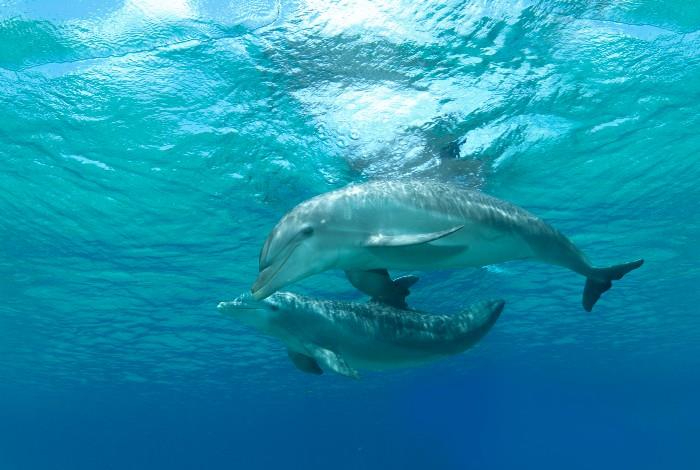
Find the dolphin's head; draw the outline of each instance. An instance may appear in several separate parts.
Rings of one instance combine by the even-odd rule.
[[[284,286],[309,276],[326,270],[332,267],[338,259],[338,238],[341,234],[333,232],[331,227],[338,228],[336,224],[328,223],[333,217],[332,212],[327,204],[320,204],[314,199],[298,206],[281,219],[268,236],[261,251],[259,259],[259,274],[251,290],[255,299],[259,300],[264,299]]]
[[[292,294],[284,293],[278,293],[263,300],[256,300],[251,294],[246,293],[232,301],[219,303],[217,309],[221,314],[232,317],[243,323],[261,330],[268,330],[271,323],[275,321],[276,317],[283,313],[295,304]]]

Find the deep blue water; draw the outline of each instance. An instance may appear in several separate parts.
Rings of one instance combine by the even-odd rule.
[[[700,468],[700,317],[698,313],[700,268],[700,3],[691,0],[557,1],[343,1],[105,0],[66,2],[7,0],[0,2],[0,470],[51,469],[388,468],[421,469]],[[450,314],[479,299],[504,298],[508,305],[495,327],[472,351],[422,368],[363,374],[359,382],[332,374],[313,376],[300,373],[289,362],[281,344],[217,314],[216,305],[249,289],[257,274],[258,252],[269,230],[286,211],[308,197],[354,182],[411,177],[435,178],[485,191],[529,209],[571,237],[600,266],[645,257],[646,264],[615,285],[589,315],[579,307],[583,278],[560,268],[518,261],[482,269],[424,272],[409,299],[415,308]],[[294,285],[292,290],[312,296],[364,301],[339,272],[326,272]]]

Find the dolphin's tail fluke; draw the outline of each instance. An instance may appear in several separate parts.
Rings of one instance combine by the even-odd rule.
[[[640,267],[645,260],[641,259],[631,262],[604,268],[592,268],[591,274],[587,278],[583,293],[582,303],[585,310],[590,312],[595,304],[602,294],[611,288],[613,280],[619,280],[629,272]]]

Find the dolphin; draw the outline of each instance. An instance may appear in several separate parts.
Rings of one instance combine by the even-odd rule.
[[[377,370],[418,365],[462,352],[477,343],[491,328],[498,318],[505,304],[502,300],[480,302],[454,316],[436,315],[399,309],[380,303],[357,303],[311,299],[288,292],[278,292],[261,301],[255,300],[251,294],[245,294],[233,301],[218,303],[219,311],[282,341],[287,346],[288,356],[297,368],[307,373],[322,374],[324,369],[355,378],[359,377],[357,369]]]
[[[421,270],[483,266],[518,259],[530,259],[567,268],[586,277],[582,303],[585,310],[590,312],[601,294],[611,288],[612,282],[644,264],[642,259],[608,267],[593,267],[585,256],[567,237],[545,222],[521,208],[483,193],[433,181],[400,180],[396,181],[377,181],[354,185],[320,195],[299,204],[284,216],[267,237],[259,257],[259,274],[251,290],[256,299],[263,299],[285,286],[314,274],[333,268],[345,270],[349,281],[358,289],[378,300],[405,309],[405,298],[415,278],[390,279],[387,269]]]

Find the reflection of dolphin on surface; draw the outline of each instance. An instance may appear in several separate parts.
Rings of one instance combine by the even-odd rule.
[[[397,309],[380,303],[357,303],[315,300],[286,292],[279,292],[262,301],[257,301],[248,293],[231,302],[221,302],[218,306],[219,311],[283,341],[288,349],[288,355],[297,368],[307,373],[320,374],[327,368],[343,375],[358,378],[357,369],[379,370],[421,364],[464,351],[480,340],[494,324],[503,309],[504,301],[489,301],[476,304],[459,314],[451,316],[435,315]]]
[[[516,206],[481,193],[435,182],[423,181],[380,181],[350,186],[315,197],[300,204],[284,216],[268,236],[260,254],[259,265],[260,273],[251,290],[256,299],[263,299],[284,286],[319,272],[334,268],[344,269],[351,283],[360,290],[386,303],[401,307],[408,292],[405,279],[398,283],[390,280],[387,269],[432,269],[482,266],[517,259],[530,259],[565,267],[587,277],[583,295],[583,306],[589,312],[599,297],[628,272],[642,265],[643,260],[602,268],[593,267],[582,252],[564,235],[540,219]]]

